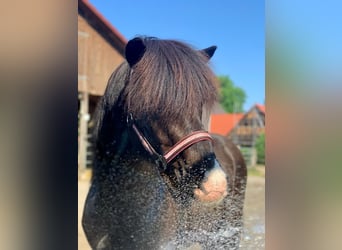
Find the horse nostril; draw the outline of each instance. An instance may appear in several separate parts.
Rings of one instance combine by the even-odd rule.
[[[201,201],[207,202],[218,201],[225,197],[227,194],[227,182],[226,175],[219,165],[215,165],[215,167],[207,173],[206,174],[205,178],[200,186],[200,188],[196,188],[194,191],[195,197]]]

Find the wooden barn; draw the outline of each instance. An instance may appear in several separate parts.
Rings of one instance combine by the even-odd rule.
[[[265,132],[265,106],[259,104],[255,104],[249,111],[245,113],[234,127],[229,131],[228,136],[234,143],[240,146],[249,147],[254,147],[257,138],[261,134]]]
[[[95,108],[100,97],[104,94],[108,79],[117,66],[123,62],[124,58],[124,51],[127,40],[121,35],[119,31],[115,28],[86,0],[79,0],[78,3],[78,94],[78,100],[79,106],[78,119],[79,127],[78,165],[80,170],[85,169],[90,164],[91,152],[88,141],[91,128],[91,119]]]
[[[259,104],[255,104],[250,110],[245,113],[237,113],[233,114],[223,113],[215,113],[211,114],[209,132],[216,133],[225,136],[229,138],[237,145],[241,148],[246,160],[249,165],[255,165],[256,161],[256,153],[254,148],[256,141],[260,134],[265,133],[265,106]]]

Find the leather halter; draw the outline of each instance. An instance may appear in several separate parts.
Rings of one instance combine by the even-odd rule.
[[[207,131],[199,130],[201,131],[195,131],[188,135],[184,137],[172,147],[164,155],[160,155],[153,147],[146,138],[140,131],[134,123],[132,115],[131,114],[127,117],[127,121],[132,127],[139,139],[141,143],[148,153],[152,156],[156,156],[158,158],[156,159],[162,166],[165,171],[167,163],[169,163],[182,152],[193,145],[201,141],[212,141],[213,139]]]

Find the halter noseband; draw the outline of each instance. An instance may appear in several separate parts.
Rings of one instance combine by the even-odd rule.
[[[207,131],[199,130],[201,131],[195,131],[188,135],[184,137],[172,147],[164,155],[160,155],[153,147],[146,138],[140,131],[135,124],[133,118],[132,114],[129,114],[127,118],[127,123],[132,127],[139,139],[141,143],[146,150],[151,156],[155,156],[158,163],[162,165],[163,170],[165,170],[168,163],[169,163],[182,152],[191,146],[201,141],[212,141],[213,139]]]

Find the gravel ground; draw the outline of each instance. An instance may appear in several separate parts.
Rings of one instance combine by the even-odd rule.
[[[261,250],[265,249],[265,177],[249,176],[247,182],[247,187],[245,200],[244,215],[244,234],[242,235],[241,250]]]
[[[85,235],[81,225],[81,220],[83,212],[83,208],[86,196],[90,185],[88,181],[79,181],[78,184],[78,249],[81,250],[91,250],[91,249],[85,237]]]
[[[265,249],[265,177],[249,176],[247,184],[246,197],[244,213],[244,217],[245,225],[244,233],[242,237],[241,250],[260,250]],[[81,226],[81,219],[85,198],[87,194],[89,186],[89,181],[79,181],[78,184],[78,242],[78,250],[89,250],[91,249],[88,244]]]

